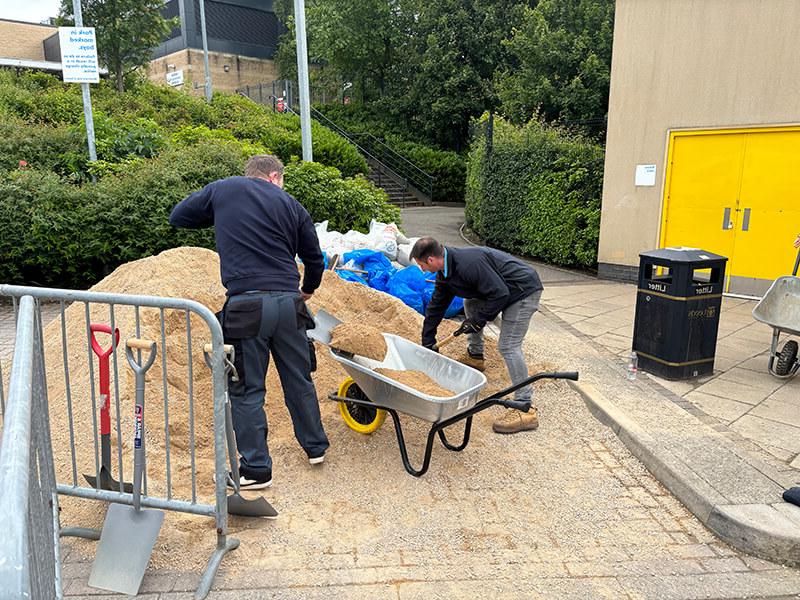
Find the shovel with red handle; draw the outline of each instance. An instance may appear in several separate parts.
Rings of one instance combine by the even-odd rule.
[[[87,482],[93,487],[100,489],[132,493],[133,488],[131,483],[116,481],[111,474],[111,445],[110,438],[111,428],[109,412],[110,392],[110,355],[118,344],[120,336],[119,329],[115,328],[113,334],[110,326],[102,324],[91,323],[90,328],[92,349],[99,359],[99,381],[100,401],[101,467],[97,477],[88,475],[83,475]],[[108,349],[103,349],[95,337],[96,332],[112,335],[111,344]]]

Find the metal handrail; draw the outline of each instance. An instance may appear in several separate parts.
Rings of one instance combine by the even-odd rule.
[[[412,170],[418,172],[423,179],[429,180],[429,186],[432,190],[434,179],[433,175],[425,171],[405,157],[389,146],[382,140],[369,133],[366,132],[362,133],[357,133],[349,134],[353,137],[367,137],[371,143],[381,147],[382,150],[392,156],[392,158],[408,165]]]
[[[371,134],[365,133],[353,134],[347,131],[312,106],[311,111],[312,118],[348,141],[366,158],[374,163],[373,167],[377,170],[379,186],[383,175],[388,174],[389,178],[402,186],[405,192],[411,187],[432,199],[435,178],[385,144],[385,143]],[[255,103],[259,103],[249,95],[250,87],[236,89],[236,93],[250,100]],[[296,112],[287,102],[283,111],[297,116]],[[277,96],[268,93],[265,98],[275,100]],[[263,101],[263,94],[259,85],[260,96]],[[366,137],[367,142],[357,140]],[[405,207],[405,199],[401,204]]]
[[[397,176],[404,185],[410,184],[432,200],[434,177],[421,169],[416,165],[396,152],[383,142],[371,134],[367,133],[349,133],[318,110],[312,107],[311,111],[312,117],[319,121],[352,143],[366,157],[378,163],[379,167]],[[414,171],[421,174],[422,181],[413,175]],[[368,138],[368,143],[359,142],[358,138]],[[386,160],[388,153],[394,161],[390,162]],[[406,163],[411,169],[411,174],[404,167]],[[382,153],[377,152],[375,146],[377,146]]]

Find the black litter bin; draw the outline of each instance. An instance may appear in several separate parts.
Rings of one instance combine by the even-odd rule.
[[[725,269],[727,258],[695,248],[666,248],[641,253],[637,299],[633,338],[633,350],[638,354],[638,365],[640,369],[670,380],[687,379],[713,372]]]

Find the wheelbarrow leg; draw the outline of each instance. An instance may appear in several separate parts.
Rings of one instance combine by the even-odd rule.
[[[463,439],[460,445],[456,446],[452,445],[448,441],[443,427],[437,427],[437,431],[442,444],[449,450],[458,452],[464,450],[469,443],[472,421],[472,415],[466,419]]]
[[[404,467],[408,473],[416,477],[420,477],[427,472],[430,465],[433,443],[437,430],[435,424],[428,433],[425,452],[422,465],[419,470],[415,469],[410,463],[398,414],[394,409],[385,408],[392,418]]]
[[[768,361],[768,371],[773,374],[777,375],[774,369],[774,363],[778,354],[778,349],[780,334],[780,330],[777,328],[773,328],[773,333],[771,345],[770,354]]]

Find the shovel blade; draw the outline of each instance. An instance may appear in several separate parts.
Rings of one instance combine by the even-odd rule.
[[[261,517],[269,519],[277,519],[278,513],[272,505],[263,497],[251,500],[245,498],[239,494],[235,493],[227,497],[228,514],[249,517]]]
[[[114,491],[120,491],[120,483],[112,477],[108,470],[103,466],[100,471],[100,484],[99,489]],[[84,474],[85,479],[92,488],[97,488],[97,479],[93,476]],[[126,493],[132,493],[133,489],[132,483],[124,482],[122,491]]]
[[[159,510],[137,510],[130,506],[111,504],[108,508],[91,574],[88,582],[89,586],[135,596],[138,591],[164,518],[164,512]]]
[[[308,337],[326,345],[330,345],[331,339],[331,333],[334,328],[342,322],[322,309],[319,309],[314,316],[315,328],[307,330]]]

